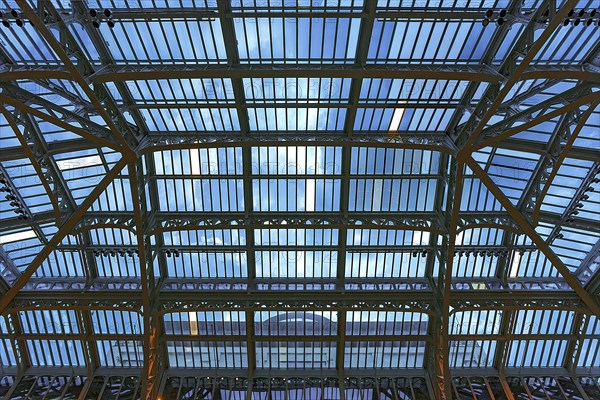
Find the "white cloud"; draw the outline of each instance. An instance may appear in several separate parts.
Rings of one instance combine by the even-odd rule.
[[[101,165],[102,163],[100,156],[96,155],[91,156],[81,157],[73,159],[59,160],[56,162],[58,167],[61,171],[68,170],[76,168],[91,167],[89,166]]]
[[[32,230],[26,230],[28,231],[23,231],[15,233],[0,236],[0,245],[2,245],[8,243],[20,241],[29,239],[34,238],[36,237],[36,233]]]

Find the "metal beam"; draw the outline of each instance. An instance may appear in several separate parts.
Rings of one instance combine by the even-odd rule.
[[[162,284],[158,285],[163,291],[174,292],[187,292],[195,290],[200,290],[223,293],[240,291],[291,290],[299,290],[303,288],[308,291],[314,291],[323,289],[332,292],[354,292],[359,290],[365,292],[383,290],[391,293],[400,290],[428,291],[435,289],[434,294],[439,297],[438,291],[439,285],[431,284],[427,278],[367,278],[363,277],[345,278],[345,284],[340,284],[336,278],[264,278],[256,279],[250,286],[245,278],[170,278],[164,279]],[[532,277],[501,279],[494,277],[455,277],[453,281],[452,290],[474,291],[487,290],[494,292],[511,291],[526,291],[545,290],[570,291],[568,284],[560,277]],[[24,290],[29,291],[36,291],[40,290],[51,291],[55,289],[66,291],[78,290],[105,291],[128,289],[133,291],[141,290],[141,281],[140,277],[116,278],[96,278],[89,282],[82,278],[77,279],[66,277],[32,278]],[[206,247],[197,251],[207,251]],[[459,253],[466,252],[463,248]],[[409,248],[403,250],[409,253]],[[417,248],[417,252],[423,251]]]
[[[7,286],[5,293],[8,291],[8,286],[11,286],[14,282],[21,274],[14,262],[4,249],[3,245],[0,244],[0,266],[2,266],[2,270],[0,270],[0,274],[4,282]]]
[[[303,77],[328,78],[334,77],[347,78],[441,79],[497,82],[502,78],[493,68],[477,64],[469,65],[385,65],[333,65],[322,64],[318,65],[308,64],[293,65],[287,64],[238,64],[225,66],[208,64],[204,65],[183,64],[175,65],[142,64],[134,66],[114,64],[105,66],[88,78],[94,83],[101,83],[143,80],[178,79],[228,78],[232,79],[255,78],[280,78]],[[67,79],[72,78],[60,68],[56,69],[49,67],[6,67],[1,76],[0,81],[12,81],[20,79]],[[581,74],[581,70],[572,69],[573,73]],[[590,79],[595,77],[590,72]],[[537,75],[543,74],[540,70]]]
[[[260,335],[249,338],[250,335],[236,334],[230,334],[226,332],[221,333],[199,334],[173,334],[163,335],[158,339],[161,344],[170,341],[200,342],[209,341],[215,341],[222,342],[227,341],[244,342],[248,340],[255,341],[259,343],[277,342],[322,343],[327,342],[334,343],[340,340],[336,335],[321,335],[317,334],[310,336],[287,334]],[[448,336],[449,341],[476,341],[495,340],[499,342],[506,342],[516,340],[572,340],[595,339],[595,335],[582,333],[581,325],[576,325],[575,332],[562,334],[453,334]],[[377,334],[372,331],[370,333],[358,335],[349,335],[344,339],[350,342],[401,341],[420,341],[431,342],[434,338],[425,334],[407,334],[401,333]],[[17,340],[86,340],[87,335],[80,333],[63,333],[59,334],[47,333],[21,333],[13,337]],[[139,341],[143,339],[143,335],[131,334],[120,334],[98,334],[90,335],[90,340],[107,341],[128,340]],[[581,318],[576,321],[581,322]],[[338,322],[337,326],[342,325]]]
[[[600,295],[600,240],[598,240],[588,254],[580,264],[575,273],[579,281],[581,282],[591,295]]]
[[[545,197],[549,189],[563,162],[566,158],[581,129],[585,126],[586,122],[600,102],[600,100],[589,106],[587,110],[580,116],[577,124],[573,129],[563,147],[559,141],[558,156],[554,163],[552,170],[546,179],[544,186],[535,198],[532,219],[533,223],[537,224],[540,219],[540,211]],[[587,175],[582,181],[580,186],[573,194],[571,199],[565,208],[560,218],[560,223],[553,225],[548,236],[548,245],[552,242],[560,232],[564,225],[563,221],[570,219],[574,220],[573,215],[582,198],[585,194],[588,187],[591,186],[591,181],[595,175],[596,170],[600,170],[600,163],[594,163]],[[569,133],[570,126],[563,135],[567,136]]]
[[[53,206],[54,216],[54,222],[58,225],[61,223],[63,218],[68,216],[67,212],[71,213],[78,207],[72,196],[68,186],[54,158],[50,156],[45,138],[38,125],[30,115],[25,114],[21,116],[20,121],[24,128],[24,133],[21,132],[16,124],[15,119],[4,107],[0,106],[0,110],[13,130],[45,189]],[[83,261],[87,276],[91,279],[97,276],[97,269],[95,265],[94,260],[91,256],[86,255]],[[88,233],[84,232],[81,236],[84,246],[89,246],[91,240]],[[40,237],[44,238],[46,236],[39,231]],[[21,221],[25,222],[30,222],[30,218]],[[80,245],[78,249],[83,250],[83,246]],[[49,187],[52,183],[53,188]]]
[[[454,155],[457,151],[452,140],[442,133],[414,132],[407,134],[400,133],[392,137],[386,132],[361,132],[360,135],[355,135],[349,138],[345,133],[301,132],[256,132],[243,137],[239,134],[233,135],[229,132],[214,132],[200,135],[196,132],[153,133],[149,136],[145,137],[137,150],[141,156],[153,152],[165,150],[207,148],[271,146],[280,146],[292,141],[295,146],[328,146],[420,149],[438,151]]]
[[[566,156],[567,151],[563,151],[563,143],[567,140],[564,150],[572,148],[567,143],[573,143],[579,131],[576,127],[573,129],[573,122],[580,113],[578,108],[561,117],[556,126],[549,141],[545,146],[545,152],[537,163],[532,176],[527,183],[523,194],[515,207],[522,213],[530,212],[543,203],[543,195],[540,195],[540,189],[544,182],[548,183],[548,172],[549,166],[556,165],[557,162],[562,163],[562,159]],[[508,264],[511,257],[506,257],[498,266],[498,272],[501,276],[506,277],[508,273]],[[513,239],[514,233],[508,233],[503,240],[503,245],[509,247]],[[563,218],[551,224],[555,226],[564,226],[560,221],[565,218]],[[534,211],[533,223],[536,224],[539,219],[535,217]]]
[[[217,3],[219,19],[224,43],[228,66],[238,66],[240,62],[238,50],[235,44],[237,43],[230,2],[221,1]],[[240,133],[242,140],[250,133],[250,125],[242,77],[231,77],[231,83],[235,108],[239,123]],[[251,219],[254,213],[254,196],[252,186],[251,148],[245,146],[242,150],[242,157],[244,209],[244,216]],[[256,276],[255,235],[254,229],[245,226],[246,245],[244,249],[247,257],[246,267],[247,271],[247,282],[250,288],[254,283]],[[249,329],[247,345],[247,379],[252,380],[254,371],[256,367],[256,346],[252,332],[255,326],[248,326],[254,319],[254,313],[246,313],[246,324]]]
[[[540,35],[534,40],[533,31],[539,26],[537,21],[543,12],[549,8],[551,1],[544,1],[539,7],[531,18],[517,42],[505,59],[505,61],[500,68],[500,72],[508,78],[503,85],[491,85],[486,91],[476,109],[457,135],[457,143],[461,149],[458,156],[462,160],[463,154],[471,154],[473,144],[477,141],[482,131],[501,105],[503,100],[518,81],[523,79],[523,75],[535,56],[555,30],[561,24],[568,13],[576,4],[577,0],[567,0],[556,13],[550,13],[551,19]],[[522,52],[526,52],[526,56],[522,57]]]
[[[101,83],[145,80],[223,78],[237,79],[248,78],[282,78],[301,77],[330,78],[334,77],[346,78],[427,79],[498,83],[504,80],[503,76],[494,67],[477,63],[461,65],[433,65],[397,64],[381,65],[305,64],[240,64],[236,65],[186,64],[143,64],[125,65],[117,64],[105,65],[87,78],[93,83]],[[543,65],[527,65],[520,79],[575,79],[599,84],[600,80],[596,70],[585,65],[581,67],[563,66],[559,68]],[[7,82],[25,79],[74,79],[63,67],[3,66],[0,82]]]
[[[21,324],[20,326],[18,311],[5,313],[2,317],[1,315],[0,318],[4,318],[8,336],[14,357],[17,364],[17,372],[21,375],[25,370],[31,366],[31,362],[24,340],[18,340],[17,337],[21,332]]]
[[[62,218],[60,206],[58,200],[40,166],[36,157],[30,147],[30,144],[26,142],[24,136],[19,129],[14,119],[5,107],[0,104],[0,112],[7,121],[22,147],[45,190],[54,210],[54,216],[57,223],[60,223]]]
[[[21,223],[25,223],[27,227],[34,231],[42,243],[46,242],[45,235],[39,224],[35,223],[33,219],[34,214],[32,213],[31,208],[26,201],[18,187],[15,184],[7,170],[5,169],[4,165],[0,164],[0,176],[4,178],[2,185],[7,189],[8,195],[5,195],[5,200],[11,200],[17,203],[16,205],[8,203],[7,212],[10,206],[15,213],[18,213],[23,216],[17,218]],[[5,252],[1,252],[2,257],[7,260],[10,260],[10,256]],[[12,261],[7,261],[10,266]],[[21,212],[17,211],[19,209],[23,210]]]
[[[79,330],[80,328],[81,335],[77,335],[79,340],[81,340],[83,345],[86,361],[87,372],[88,379],[92,379],[94,372],[99,368],[100,364],[98,352],[94,336],[94,327],[92,321],[90,310],[79,310],[77,313]],[[31,339],[38,339],[35,334]],[[57,335],[61,338],[65,337],[62,335]]]
[[[57,154],[62,154],[71,152],[75,152],[97,148],[95,145],[91,144],[88,140],[82,139],[72,139],[68,140],[47,143],[47,153],[49,156]],[[15,147],[9,147],[8,146],[0,148],[0,162],[12,161],[26,158],[27,156],[24,150],[21,146]]]
[[[0,93],[0,102],[19,110],[20,112],[25,113],[50,123],[58,127],[75,134],[94,143],[98,146],[108,147],[116,151],[120,151],[120,147],[111,141],[107,133],[101,130],[84,129],[77,126],[72,125],[57,117],[43,112],[26,104],[27,100],[23,98],[15,98],[8,96],[4,93]],[[74,114],[67,110],[62,111],[57,109],[58,107],[44,103],[44,106],[48,105],[48,109],[53,111],[60,112],[63,116],[71,116]],[[90,124],[84,124],[84,126],[89,128]]]
[[[450,354],[449,328],[450,322],[450,313],[452,280],[457,232],[461,203],[464,180],[464,164],[460,161],[453,161],[454,183],[453,194],[447,239],[448,243],[446,249],[444,278],[441,314],[440,339],[438,361],[441,365],[440,371],[443,373],[441,380],[438,376],[438,387],[441,383],[441,390],[444,399],[449,400],[452,398],[449,360]]]
[[[533,213],[533,221],[536,222],[541,219],[541,208],[543,200],[559,170],[562,163],[569,154],[570,147],[585,124],[588,117],[592,114],[594,107],[592,106],[582,115],[580,120],[571,135],[571,136],[559,154],[555,163],[537,199]],[[572,195],[572,197],[560,218],[561,221],[565,221],[567,217],[573,210],[578,202],[580,202],[580,198],[585,195],[587,189],[592,186],[592,182],[600,171],[600,161],[593,164],[585,177],[583,178],[579,187]]]
[[[146,228],[141,204],[146,201],[138,185],[143,184],[143,180],[137,180],[139,171],[135,162],[129,162],[128,169],[130,180],[130,186],[133,199],[133,206],[135,222],[141,282],[141,295],[142,313],[144,326],[143,337],[144,350],[143,355],[143,366],[141,378],[141,388],[140,393],[141,399],[156,399],[158,392],[158,369],[159,365],[158,332],[158,326],[160,319],[156,313],[158,298],[154,288],[152,259],[150,258],[152,254],[149,250],[147,259],[145,234]]]
[[[367,63],[368,50],[375,20],[375,5],[370,2],[364,2],[362,9],[363,16],[360,25],[354,65],[364,69]],[[364,77],[353,77],[350,86],[347,112],[344,123],[344,135],[348,138],[353,138],[357,111],[360,100],[360,93]],[[349,212],[348,208],[350,193],[350,167],[351,151],[350,147],[343,147],[341,157],[341,172],[339,213],[347,219]],[[338,319],[335,367],[338,373],[338,380],[343,381],[345,373],[344,357],[346,344],[346,322],[347,316],[346,312],[338,312]],[[346,251],[348,236],[348,227],[339,229],[337,252],[338,256],[336,272],[337,284],[341,287],[345,286],[346,264]],[[342,398],[346,397],[344,392]]]
[[[590,320],[589,316],[577,313],[576,313],[573,319],[570,335],[569,342],[565,351],[564,359],[562,365],[573,374],[575,374],[578,363],[580,357],[584,339],[593,339],[586,334]]]
[[[536,154],[543,156],[548,156],[548,155],[544,147],[538,145],[540,143],[514,138],[510,138],[496,144],[494,148],[500,148]],[[594,162],[600,162],[600,156],[596,150],[590,148],[576,147],[572,147],[569,153],[569,157],[575,159],[586,160]]]
[[[558,121],[549,141],[545,146],[545,153],[536,164],[533,175],[525,187],[524,194],[519,201],[517,207],[522,213],[525,209],[530,212],[534,211],[533,222],[537,221],[535,214],[535,209],[543,203],[543,198],[545,194],[543,189],[548,183],[551,178],[552,173],[548,174],[548,169],[552,167],[557,170],[556,165],[557,163],[561,164],[568,151],[562,152],[564,142],[570,143],[574,142],[577,135],[572,134],[578,131],[573,126],[580,110],[577,109],[565,115]],[[568,146],[569,149],[573,146]]]
[[[165,231],[188,230],[202,230],[220,228],[245,229],[255,225],[255,229],[261,229],[267,220],[273,229],[290,227],[292,223],[294,227],[311,227],[329,225],[328,228],[354,227],[354,223],[360,222],[364,228],[370,227],[376,229],[412,229],[443,233],[444,229],[440,224],[435,213],[428,212],[418,213],[348,213],[348,218],[343,218],[337,212],[327,213],[313,213],[299,217],[292,213],[270,213],[264,212],[247,219],[243,213],[231,212],[214,213],[202,212],[193,213],[185,212],[166,213],[162,212],[153,215],[151,226],[154,231],[150,234],[156,234]],[[89,212],[78,225],[77,230],[110,227],[132,230],[133,216],[132,212],[110,212]],[[460,230],[477,227],[490,227],[492,223],[501,229],[519,231],[507,212],[488,212],[461,212]],[[595,221],[581,218],[565,221],[561,220],[561,215],[545,211],[541,211],[540,222],[568,227],[591,232],[600,233],[600,227]],[[33,215],[31,222],[15,218],[3,221],[3,226],[6,230],[28,227],[32,222],[39,225],[53,221],[53,212],[44,212]],[[178,221],[182,222],[178,230]]]
[[[304,291],[280,290],[267,291],[251,290],[214,290],[210,291],[190,290],[161,290],[159,304],[160,313],[191,309],[208,311],[217,309],[232,310],[307,310],[377,310],[400,311],[411,308],[431,315],[437,312],[432,305],[434,298],[430,289],[377,290],[365,291],[356,290]],[[567,309],[590,313],[586,308],[582,308],[579,298],[574,292],[562,290],[527,290],[523,291],[495,290],[452,290],[451,304],[454,309]],[[141,290],[90,290],[84,291],[54,290],[52,291],[24,291],[19,293],[10,308],[12,310],[22,310],[60,307],[62,309],[102,309],[141,310]]]
[[[472,157],[468,156],[466,163],[476,175],[507,211],[523,231],[547,258],[564,278],[583,301],[595,315],[600,316],[600,306],[597,300],[591,297],[585,289],[581,285],[574,275],[567,269],[560,259],[551,249],[539,235],[531,224],[514,206],[511,202],[482,169]]]
[[[131,106],[135,103],[130,91],[124,82],[116,82],[114,85],[118,93],[111,93],[110,91],[106,91],[103,85],[95,85],[95,90],[99,92],[99,96],[104,98],[108,103],[106,107],[111,110],[120,110],[115,113],[119,119],[123,117],[118,114],[126,110],[131,110],[130,114],[135,123],[135,126],[129,126],[125,120],[123,127],[129,132],[132,137],[138,134],[143,137],[147,134],[147,126],[144,119],[138,111],[132,110]],[[116,64],[113,58],[106,42],[98,30],[88,23],[84,23],[80,25],[87,33],[103,65],[112,65]],[[78,20],[88,18],[89,12],[88,8],[84,2],[72,2],[74,17]],[[117,94],[125,105],[118,104],[114,97]],[[91,64],[89,68],[94,68]]]
[[[74,228],[84,215],[89,207],[90,207],[126,165],[126,160],[121,159],[115,165],[98,184],[67,220],[62,224],[60,228],[48,242],[16,281],[11,288],[0,300],[0,313],[3,313],[15,296],[25,285],[31,276],[36,272],[39,267],[61,242]]]
[[[492,146],[501,141],[524,131],[530,128],[577,109],[587,104],[597,105],[600,98],[600,94],[596,93],[591,93],[582,97],[577,93],[577,97],[570,100],[562,100],[562,94],[552,99],[568,103],[564,106],[546,113],[533,119],[527,118],[526,122],[515,127],[506,129],[508,125],[504,120],[498,124],[501,128],[493,126],[486,130],[481,132],[483,140],[479,141],[472,147],[472,151],[476,151],[488,146]],[[524,115],[530,115],[539,109],[538,104],[531,110],[527,110],[523,111],[523,115],[515,115],[514,118],[520,118]],[[587,92],[589,90],[586,86],[583,91]],[[514,121],[508,117],[507,121]],[[570,96],[565,95],[568,99]]]
[[[83,71],[93,72],[93,65],[83,57],[84,53],[79,47],[76,41],[71,35],[68,28],[54,7],[50,2],[41,3],[41,8],[46,10],[55,20],[61,31],[61,36],[67,40],[65,44],[60,43],[35,11],[26,0],[16,0],[21,10],[60,59],[69,72],[74,81],[78,83],[81,89],[87,96],[94,107],[110,129],[116,139],[120,144],[120,150],[126,160],[132,161],[137,158],[132,149],[136,147],[137,140],[131,131],[124,133],[120,130],[125,126],[129,125],[116,107],[111,107],[112,115],[106,110],[114,101],[109,95],[103,96],[104,104],[101,103],[94,90],[90,88]],[[65,49],[78,50],[77,65],[72,62]]]
[[[300,17],[311,18],[361,18],[365,17],[366,12],[356,5],[326,6],[312,5],[307,7],[299,5],[285,5],[285,8],[257,3],[258,4],[233,7],[223,15],[228,18],[291,18],[295,19]],[[184,20],[188,19],[213,20],[219,17],[220,13],[213,6],[200,8],[180,7],[166,8],[162,7],[152,8],[144,8],[134,7],[120,8],[114,20],[137,22],[151,20]],[[457,21],[458,20],[479,20],[483,17],[480,10],[466,7],[450,7],[446,5],[439,8],[433,9],[425,7],[417,7],[413,8],[386,6],[381,7],[375,17],[379,19],[406,20],[423,19],[427,20],[438,19]],[[523,8],[523,15],[530,15],[535,8]]]
[[[431,234],[429,239],[430,255],[427,261],[425,274],[433,290],[434,303],[438,316],[442,314],[444,290],[444,278],[443,274],[445,270],[444,265],[445,259],[448,255],[447,248],[447,236],[436,234]],[[443,173],[444,178],[437,183],[434,208],[438,214],[439,218],[447,229],[449,222],[450,215],[444,212],[444,203],[453,204],[454,189],[456,175],[454,170],[449,170],[451,159],[447,154],[440,154],[440,160],[439,171]],[[440,342],[436,340],[432,343],[426,346],[425,355],[424,366],[427,370],[429,379],[432,383],[432,388],[435,397],[441,398],[444,394],[438,382],[439,378],[445,372],[441,369],[443,363],[439,364]],[[429,335],[435,335],[441,331],[441,318],[439,317],[432,320],[428,329]],[[439,264],[438,275],[434,277],[434,265],[437,258]]]
[[[263,212],[248,217],[243,213],[238,212],[222,213],[217,213],[161,213],[156,215],[155,223],[149,232],[151,235],[169,231],[179,231],[203,229],[207,228],[226,227],[234,229],[264,229],[266,223],[270,229],[290,227],[314,227],[319,226],[334,229],[354,228],[359,222],[363,228],[420,230],[441,233],[444,229],[438,226],[437,213],[368,213],[356,212],[348,213],[348,218],[344,218],[337,212],[309,212],[301,216],[296,213],[284,212]]]
[[[474,97],[479,86],[478,82],[470,82],[461,97],[461,102],[464,107],[455,112],[450,122],[447,127],[447,135],[454,137],[457,132],[457,128],[467,110],[467,106],[471,106]],[[511,28],[511,24],[504,24],[497,27],[489,44],[481,57],[481,65],[492,65],[495,57],[501,45],[505,39],[508,33]],[[510,0],[506,8],[508,15],[513,15],[521,6],[521,2],[517,0]],[[499,82],[491,83],[492,87],[487,90],[498,90],[495,84]],[[456,136],[460,137],[462,132]],[[476,107],[474,111],[477,112],[477,105]]]

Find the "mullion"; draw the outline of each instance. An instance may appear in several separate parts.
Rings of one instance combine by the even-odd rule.
[[[43,316],[44,311],[42,310],[36,310],[30,313],[29,312],[25,314],[28,322],[29,332],[30,332],[34,333],[31,328],[31,318],[32,318],[35,325],[35,333],[48,333],[45,324],[44,325],[44,331],[41,331],[38,322],[38,318],[34,318],[34,313],[38,311],[41,315],[42,320],[45,321],[44,314]]]
[[[151,60],[146,46],[152,45],[154,48],[156,54],[159,55],[159,48],[156,43],[151,32],[150,25],[148,22],[144,22],[145,25],[143,25],[151,38],[151,40],[147,43],[140,40],[141,46],[138,47],[133,45],[132,41],[130,39],[129,35],[125,34],[123,35],[127,41],[128,44],[132,52],[135,56],[135,59],[139,61],[139,59],[136,49],[141,48],[147,60]],[[132,20],[131,24],[138,38],[142,38],[143,37],[138,27],[138,23]],[[113,33],[114,40],[121,52],[122,57],[125,61],[125,54],[119,43],[121,42]],[[125,28],[123,28],[123,32],[125,33]]]
[[[376,92],[374,100],[375,103],[378,104],[382,102],[385,104],[388,104],[388,100],[390,97],[391,90],[395,79],[382,78],[373,78],[369,80],[368,100],[370,100],[371,86],[374,80],[377,79],[378,85],[376,89]],[[382,88],[389,82],[387,90],[383,93],[384,89]],[[367,101],[370,103],[372,101]],[[363,78],[363,82],[365,81]]]
[[[165,31],[165,24],[169,23],[169,21],[165,19],[165,20],[160,19],[157,23],[159,28],[160,28],[160,32],[162,35],[161,39],[165,42],[167,50],[169,54],[169,59],[174,60],[173,53],[171,50],[171,46],[168,43],[167,35]],[[152,42],[157,48],[163,46],[156,46],[156,38],[155,40],[154,35],[153,33],[150,37]],[[142,47],[144,47],[144,42],[142,42]],[[148,28],[150,26],[149,22],[148,24]],[[152,32],[149,28],[148,31]]]
[[[484,35],[479,35],[475,44],[472,45],[470,54],[469,55],[469,61],[471,61],[471,58],[479,42],[483,36]],[[459,52],[458,51],[458,56],[459,58],[467,45],[468,40],[465,40],[461,46]],[[471,22],[471,25],[466,35],[466,38],[469,38],[474,29],[475,25],[475,23]],[[460,24],[466,24],[469,22],[464,22]]]
[[[267,21],[268,21],[267,26],[268,38],[269,36],[270,53],[271,59],[274,60],[275,58],[274,50],[273,45],[272,26],[272,18],[268,18]],[[260,46],[260,39],[259,41],[259,48]]]
[[[51,340],[44,340],[43,342],[47,344],[48,349],[50,350],[47,354],[48,358],[44,357],[45,360],[50,360],[50,365],[53,366],[57,366],[62,365],[62,362],[58,363],[57,362],[57,358],[60,362],[61,358],[61,355],[59,351],[54,351],[59,348],[58,347],[58,340],[53,339]],[[45,364],[48,365],[48,363]]]
[[[411,60],[415,60],[415,52],[418,42],[418,39],[413,42],[413,44],[409,58]],[[415,36],[417,38],[419,38],[423,27],[426,22],[424,20],[420,20],[418,25],[417,32]],[[408,20],[410,21],[407,21],[407,29],[409,28],[408,27],[412,21]],[[432,32],[429,33],[429,38],[431,38],[432,34]],[[425,44],[424,49],[426,49],[426,45]],[[432,25],[433,27],[433,22]],[[404,37],[403,40],[405,39]],[[423,87],[425,86],[424,84]]]
[[[35,65],[42,65],[43,63],[38,61],[37,57],[33,57],[31,52],[29,46],[25,45],[22,40],[20,35],[14,35],[14,37],[20,46],[17,47],[16,48],[10,40],[3,40],[3,46],[9,46],[12,48],[13,52],[18,54],[19,58],[24,60],[28,58],[34,61]],[[31,43],[36,43],[36,41],[32,39],[30,34],[26,30],[25,34]],[[43,61],[48,61],[45,57]],[[25,53],[27,54],[23,54],[23,50]],[[20,61],[19,59],[15,61]],[[44,55],[40,53],[42,56]]]
[[[248,31],[247,24],[246,22],[247,18],[242,17],[238,19],[240,19],[242,23],[243,27],[244,41],[245,48],[247,57],[250,62],[251,58],[250,48],[248,44],[249,43],[248,36]]]
[[[264,58],[262,52],[261,46],[260,33],[259,24],[260,18],[249,18],[255,22],[255,27],[254,31],[256,32],[257,44],[258,57],[261,63],[263,62]],[[267,17],[267,25],[269,24],[269,20]]]
[[[180,29],[178,29],[174,21],[172,19],[170,20],[165,21],[165,23],[170,23],[170,26],[176,34],[174,35],[176,40],[175,40],[177,48],[178,48],[181,55],[182,59],[185,59],[185,53],[183,50],[181,43],[180,37],[179,35]],[[169,36],[165,35],[165,39],[168,43],[168,37]],[[169,49],[172,45],[170,42],[168,46]],[[172,55],[173,54],[169,53],[171,55],[171,59],[173,59]],[[182,23],[185,24],[185,21]]]
[[[450,54],[451,50],[455,48],[456,44],[455,45],[458,35],[458,33],[461,29],[461,22],[447,22],[444,30],[444,34],[445,36],[446,31],[448,27],[452,26],[453,31],[452,34],[452,38],[444,54],[443,53],[443,58],[449,60],[448,58]],[[451,60],[456,62],[458,60]],[[444,37],[444,36],[440,36],[440,37]],[[460,57],[460,53],[459,51],[459,55]]]
[[[399,24],[383,19],[381,22],[381,28],[378,41],[377,46],[374,57],[376,61],[380,61],[380,53],[382,49],[382,45],[384,41],[384,34],[386,30],[386,26],[390,26],[391,23],[392,27],[390,37],[392,40],[395,36],[395,32]],[[386,64],[389,62],[391,49],[391,42],[387,47],[387,53],[384,58],[384,63]],[[399,51],[401,51],[403,43],[403,41],[399,47]],[[366,21],[363,18],[362,22]]]

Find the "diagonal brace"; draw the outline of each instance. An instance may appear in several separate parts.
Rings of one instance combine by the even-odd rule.
[[[492,180],[483,170],[471,156],[467,156],[465,162],[469,167],[501,204],[522,230],[542,252],[564,278],[569,285],[596,316],[600,316],[600,306],[596,300],[592,298],[588,292],[584,289],[577,279],[568,269],[556,254],[552,250],[527,219],[511,202]]]

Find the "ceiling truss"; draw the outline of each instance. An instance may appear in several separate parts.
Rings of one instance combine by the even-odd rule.
[[[141,399],[156,399],[172,377],[214,373],[200,368],[181,371],[169,364],[168,341],[199,341],[198,336],[166,333],[164,315],[191,310],[243,312],[246,333],[237,335],[207,334],[201,340],[246,342],[246,366],[242,377],[226,370],[217,372],[224,377],[241,378],[240,383],[213,381],[201,383],[217,394],[219,385],[269,391],[291,384],[291,380],[277,380],[277,372],[258,367],[256,359],[262,341],[312,341],[329,343],[336,348],[334,368],[319,371],[321,378],[311,382],[299,372],[296,384],[314,387],[336,386],[343,400],[345,391],[369,387],[398,399],[395,381],[370,380],[345,365],[345,349],[354,342],[377,340],[376,336],[353,337],[344,329],[354,311],[416,311],[428,315],[427,337],[409,334],[386,336],[387,341],[425,341],[425,367],[406,374],[424,378],[434,398],[452,399],[456,387],[452,377],[480,375],[475,370],[451,367],[452,342],[496,339],[498,345],[489,375],[497,375],[506,391],[507,376],[600,374],[600,365],[584,371],[577,367],[591,319],[600,316],[598,257],[599,240],[573,273],[536,229],[541,222],[555,226],[548,239],[565,227],[600,233],[597,221],[571,217],[570,212],[599,172],[600,156],[573,144],[599,104],[597,50],[576,66],[547,66],[534,63],[535,57],[577,2],[569,0],[557,10],[553,1],[543,1],[535,11],[522,14],[517,1],[510,2],[508,15],[525,26],[501,66],[491,62],[509,27],[500,28],[479,65],[382,65],[369,63],[369,46],[375,21],[408,18],[449,18],[468,21],[481,19],[481,13],[465,9],[445,14],[428,10],[381,10],[366,0],[361,10],[330,11],[318,9],[306,14],[312,18],[361,18],[356,54],[352,63],[327,65],[242,63],[236,44],[235,18],[297,18],[297,13],[259,8],[242,10],[222,1],[213,10],[169,9],[119,10],[120,21],[177,17],[219,20],[226,56],[220,64],[195,65],[121,64],[115,61],[98,30],[92,27],[83,2],[77,4],[67,18],[50,2],[40,0],[36,11],[25,0],[17,0],[18,6],[60,59],[61,66],[17,65],[3,50],[0,68],[0,110],[22,146],[0,150],[0,163],[28,158],[53,204],[52,211],[37,213],[26,210],[27,218],[3,221],[4,229],[32,229],[45,239],[43,227],[53,223],[58,229],[26,267],[19,269],[0,245],[0,258],[6,271],[0,283],[0,309],[10,330],[1,336],[10,341],[17,366],[7,371],[20,377],[35,372],[26,341],[33,338],[50,340],[59,336],[23,333],[20,312],[31,310],[74,310],[81,330],[76,334],[63,334],[59,337],[83,342],[86,368],[75,373],[91,377],[115,374],[101,367],[96,340],[133,340],[143,343],[142,366],[130,369],[141,376],[137,389]],[[258,251],[277,251],[277,246],[257,246],[256,230],[265,228],[339,229],[336,246],[287,246],[292,250],[324,250],[332,248],[340,255],[368,249],[347,244],[352,228],[430,232],[428,245],[367,247],[371,250],[428,253],[425,278],[369,279],[346,277],[346,257],[339,256],[333,278],[267,280],[257,275]],[[340,146],[342,175],[323,178],[340,180],[340,211],[307,213],[253,211],[252,149],[261,146]],[[434,211],[407,213],[357,212],[349,209],[352,150],[357,148],[412,149],[440,151]],[[241,148],[242,172],[225,178],[241,179],[245,212],[163,212],[155,160],[161,150],[225,148]],[[346,109],[342,130],[336,133],[277,131],[260,132],[250,127],[248,110],[258,105],[246,98],[243,78],[345,78],[351,80],[347,102],[321,106]],[[466,81],[467,86],[457,112],[446,130],[399,134],[355,129],[359,108],[396,109],[398,103],[362,104],[361,88],[365,79],[429,79]],[[210,108],[233,108],[240,125],[236,132],[167,132],[150,130],[126,82],[162,79],[203,79],[224,78],[231,79],[232,103]],[[164,232],[234,229],[244,230],[246,243],[228,248],[247,256],[245,276],[239,279],[171,279],[167,272],[173,246],[164,243]],[[515,205],[482,167],[474,154],[490,146],[541,155],[520,201]],[[73,197],[55,155],[100,147],[116,151],[121,157],[82,201]],[[256,314],[265,311],[337,311],[337,329],[334,336],[301,337],[293,335],[259,336]],[[505,367],[511,340],[568,340],[568,351],[561,368],[535,371]],[[579,189],[561,216],[541,209],[542,202],[563,163],[569,157],[594,163]],[[572,331],[561,335],[513,333],[518,310],[561,310],[575,313]],[[55,248],[84,254],[86,279],[36,278],[36,272]],[[92,318],[93,310],[128,310],[140,313],[145,329],[137,334],[95,334]],[[461,310],[502,310],[499,332],[492,335],[452,332],[451,321]],[[561,276],[509,278],[510,253],[540,250]],[[138,277],[103,280],[98,274],[99,251],[136,251]],[[498,275],[488,278],[458,277],[453,269],[462,253],[498,251]],[[22,89],[17,82],[31,79],[52,92],[52,80],[71,81],[88,99],[72,98],[74,107],[65,107]],[[536,79],[549,82],[578,81],[573,88],[522,110],[519,105],[546,90],[546,85],[505,103],[504,99],[519,82]],[[134,210],[120,213],[89,211],[93,204],[117,178],[128,181]],[[506,211],[491,212],[461,211],[463,190],[471,176],[481,182]],[[497,248],[457,244],[458,235],[474,228],[500,228],[507,231],[501,246]],[[128,230],[136,238],[135,245],[94,246],[90,231],[102,227]],[[545,145],[515,137],[538,124],[559,118],[559,122]],[[68,25],[81,22],[99,56],[99,63],[87,59]],[[47,143],[39,126],[44,120],[82,138]],[[480,83],[488,84],[476,107],[471,102]],[[73,231],[80,237],[77,245],[62,244]],[[78,290],[36,291],[54,285]],[[529,237],[529,245],[516,245],[517,236]],[[299,107],[293,102],[274,105],[282,109]],[[187,250],[203,252],[202,246],[187,246]],[[499,111],[506,118],[490,123]],[[269,173],[260,178],[276,179],[278,175]],[[66,374],[60,367],[51,373]],[[542,23],[548,10],[549,23]]]

